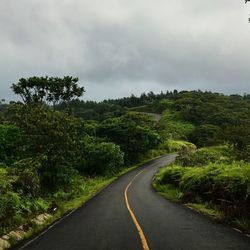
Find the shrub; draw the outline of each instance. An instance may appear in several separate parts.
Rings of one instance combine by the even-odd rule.
[[[8,165],[10,165],[11,164],[21,156],[21,151],[20,147],[22,142],[22,134],[18,128],[12,125],[1,125],[0,123],[0,163],[2,162]]]
[[[4,194],[0,196],[0,228],[5,227],[7,227],[20,222],[21,218],[20,214],[21,204],[21,198],[19,194],[9,191]],[[0,232],[1,234],[1,229]]]
[[[217,126],[210,124],[206,124],[196,127],[188,137],[188,139],[199,147],[203,147],[208,146],[215,145],[219,143],[218,136],[220,132],[220,128]]]
[[[189,142],[183,141],[174,140],[168,139],[170,140],[167,140],[163,143],[161,144],[160,148],[163,149],[167,150],[169,152],[180,152],[181,154],[185,153],[189,154],[195,150],[196,150],[196,146],[193,144]]]
[[[239,217],[244,215],[249,217],[250,201],[250,165],[243,162],[234,162],[230,164],[222,163],[212,163],[204,167],[188,167],[184,168],[180,166],[173,165],[173,166],[164,168],[157,176],[157,183],[166,185],[170,184],[180,188],[183,193],[183,199],[188,202],[192,202],[193,197],[198,197],[204,201],[216,204],[223,210],[227,216]]]
[[[121,148],[113,143],[101,142],[92,142],[85,146],[85,164],[84,162],[82,167],[81,165],[81,170],[86,173],[93,175],[101,175],[112,174],[118,171],[123,166],[124,162],[124,153],[119,149]]]
[[[195,128],[195,126],[193,124],[183,121],[179,113],[170,111],[168,111],[168,110],[164,112],[160,121],[160,124],[161,128],[164,132],[163,131],[163,136],[166,138],[172,138],[182,140],[186,140]]]
[[[40,185],[40,181],[38,173],[39,168],[41,168],[41,164],[37,159],[27,158],[29,159],[24,159],[20,161],[15,163],[10,167],[9,172],[14,176],[16,176],[16,180],[13,184],[13,188],[15,192],[17,192],[21,193],[25,195],[30,195],[34,196],[39,193]]]
[[[179,183],[185,171],[186,173],[187,169],[180,166],[178,166],[172,165],[174,166],[169,166],[161,170],[157,176],[157,182],[160,184],[171,184],[175,186],[178,186]]]
[[[129,165],[136,162],[150,150],[154,148],[158,145],[160,141],[160,137],[154,128],[155,124],[154,120],[151,116],[133,112],[131,112],[118,118],[108,119],[101,123],[98,129],[97,134],[98,136],[116,144],[120,146],[121,150],[125,153],[124,159],[126,164]]]
[[[208,166],[210,167],[198,168],[188,168],[188,171],[185,172],[181,178],[180,184],[180,188],[184,191],[191,191],[201,196],[207,195],[208,194],[213,191],[213,178],[222,170],[212,165]]]
[[[218,161],[228,163],[232,162],[233,156],[232,150],[227,146],[219,146],[217,147],[210,147],[198,149],[197,151],[189,153],[185,152],[181,154],[180,155],[177,159],[178,163],[182,165],[183,166],[204,166],[210,163],[214,163]]]
[[[4,167],[0,168],[0,196],[4,195],[4,194],[12,189],[12,180],[9,176],[8,173],[7,168],[2,168]]]
[[[235,164],[227,165],[223,166],[223,170],[216,176],[214,178],[214,193],[215,197],[219,197],[226,200],[230,201],[233,203],[245,203],[250,197],[249,182],[250,184],[250,164],[246,165],[245,165],[234,163]]]

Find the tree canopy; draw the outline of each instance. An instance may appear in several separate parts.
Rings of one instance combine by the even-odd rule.
[[[38,77],[34,76],[29,78],[21,78],[17,84],[14,83],[11,87],[15,94],[19,94],[25,104],[37,104],[46,103],[55,105],[60,102],[68,102],[74,99],[82,96],[84,92],[84,87],[79,87],[77,83],[79,79],[70,76],[66,76],[62,78],[54,77]]]

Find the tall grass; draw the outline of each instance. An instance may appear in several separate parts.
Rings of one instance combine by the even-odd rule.
[[[250,164],[242,162],[235,162],[229,163],[217,162],[215,163],[211,163],[206,166],[200,167],[186,167],[174,165],[163,168],[156,177],[154,186],[161,192],[165,189],[162,186],[168,187],[166,190],[169,190],[169,185],[171,185],[176,188],[182,193],[181,200],[186,203],[191,202],[206,203],[215,205],[224,214],[226,219],[230,221],[237,221],[242,223],[249,226],[250,216]]]

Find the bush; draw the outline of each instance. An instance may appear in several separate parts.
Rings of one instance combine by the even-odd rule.
[[[213,191],[213,186],[214,182],[213,178],[222,170],[212,165],[211,166],[202,168],[188,168],[188,171],[185,172],[181,178],[179,185],[182,190],[188,192],[186,191],[191,191],[201,196],[203,196],[209,194]]]
[[[173,165],[162,170],[157,177],[157,181],[161,184],[171,184],[180,188],[185,193],[191,192],[200,197],[206,201],[212,201],[215,203],[220,203],[225,201],[228,204],[233,204],[238,207],[238,209],[249,207],[250,201],[250,165],[242,162],[236,162],[229,164],[222,163],[210,164],[202,168],[199,167],[195,168],[190,167],[184,168],[180,166]]]
[[[12,181],[14,181],[10,177],[8,173],[7,168],[2,168],[4,167],[0,168],[0,196],[1,196],[12,189]]]
[[[51,110],[50,108],[42,105],[33,106],[18,104],[14,104],[10,106],[11,115],[10,120],[18,126],[24,133],[23,140],[24,138],[23,144],[27,157],[35,157],[41,159],[42,167],[38,170],[41,177],[41,183],[43,187],[51,190],[52,191],[59,188],[63,185],[68,186],[72,177],[77,172],[73,169],[81,156],[82,152],[80,152],[80,141],[83,134],[83,128],[84,124],[79,120],[65,113]]]
[[[196,127],[188,137],[189,140],[193,143],[199,147],[202,147],[214,145],[219,145],[217,144],[221,141],[218,140],[220,131],[220,127],[210,124],[206,124]]]
[[[163,143],[160,146],[161,149],[164,149],[168,151],[169,152],[180,152],[182,154],[187,153],[185,154],[189,154],[195,150],[196,150],[196,146],[193,144],[189,142],[183,141],[174,140],[168,139],[170,140],[167,140]]]
[[[134,112],[130,112],[125,115],[118,118],[108,119],[101,123],[98,130],[97,134],[101,137],[120,146],[121,150],[125,153],[124,159],[126,164],[129,165],[136,162],[150,150],[154,148],[158,145],[160,141],[160,137],[154,128],[155,124],[154,120],[151,116]]]
[[[9,172],[14,176],[16,176],[16,180],[13,184],[13,188],[15,192],[17,192],[21,193],[25,195],[30,195],[34,196],[37,195],[40,189],[40,181],[38,173],[38,171],[41,167],[41,163],[36,159],[28,158],[29,159],[24,159],[14,164],[9,168]]]
[[[39,186],[38,187],[39,182],[37,174],[31,170],[31,168],[20,169],[11,167],[5,168],[0,168],[0,235],[5,233],[12,228],[21,224],[25,222],[29,217],[33,217],[37,214],[46,211],[49,207],[49,203],[41,198],[38,198],[34,195],[37,193]],[[20,163],[19,167],[23,164]]]
[[[178,186],[180,182],[181,178],[183,175],[187,170],[187,168],[184,168],[180,166],[178,166],[172,165],[174,166],[169,166],[161,170],[157,176],[157,179],[156,179],[159,184],[171,184],[175,186]]]
[[[223,166],[222,170],[218,175],[214,177],[214,193],[215,197],[221,198],[230,201],[235,204],[240,203],[245,203],[250,197],[250,191],[249,187],[250,181],[250,164],[246,165],[234,163],[235,164],[227,165]]]
[[[20,222],[21,218],[21,212],[20,214],[21,206],[21,198],[19,194],[12,192],[9,191],[4,194],[0,196],[0,228],[3,227],[7,227]]]
[[[231,149],[227,146],[219,146],[215,147],[210,147],[198,149],[197,151],[189,153],[185,152],[183,153],[177,158],[178,164],[180,164],[183,166],[204,166],[208,164],[209,163],[214,163],[218,161],[228,163],[232,162],[233,158],[233,153]]]
[[[171,112],[167,110],[167,111],[164,112],[160,121],[160,125],[159,125],[163,131],[163,135],[166,139],[167,138],[182,140],[187,140],[188,137],[192,132],[195,128],[195,126],[193,124],[183,121],[179,113],[171,111]]]
[[[0,235],[6,233],[14,227],[26,222],[28,218],[32,218],[38,214],[47,211],[50,205],[50,203],[46,201],[41,198],[36,199],[28,197],[24,198],[20,194],[13,192],[10,191],[5,193],[6,194],[0,196]]]
[[[123,166],[124,162],[124,153],[119,149],[121,148],[113,143],[101,142],[91,142],[85,146],[85,164],[84,162],[82,167],[81,165],[81,170],[86,173],[92,175],[101,175],[112,174],[119,171],[119,169]]]
[[[0,164],[1,162],[8,165],[10,165],[11,164],[21,156],[21,151],[20,146],[22,142],[22,134],[18,128],[12,125],[1,125],[0,123]]]

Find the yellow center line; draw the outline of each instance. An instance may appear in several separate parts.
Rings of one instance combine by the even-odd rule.
[[[125,200],[127,208],[136,227],[138,231],[139,235],[141,239],[142,245],[144,250],[149,250],[149,245],[148,247],[147,241],[142,229],[135,216],[131,208],[130,207],[128,199],[128,190],[131,185],[137,176],[139,175],[147,169],[145,169],[141,171],[136,175],[135,175],[131,182],[126,187],[124,195],[125,195]]]

